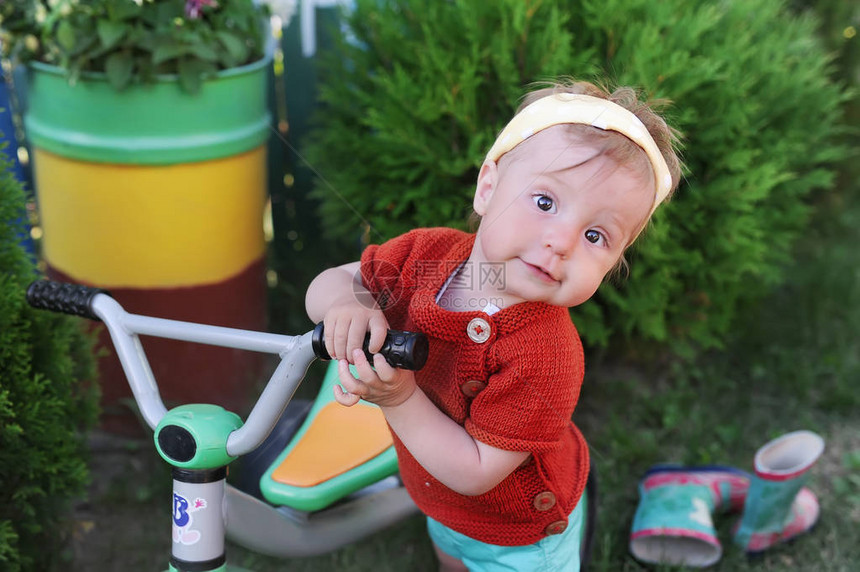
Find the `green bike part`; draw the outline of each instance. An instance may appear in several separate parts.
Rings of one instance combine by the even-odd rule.
[[[160,456],[169,464],[175,467],[189,469],[210,469],[225,466],[237,458],[227,453],[226,446],[229,434],[242,426],[242,420],[239,416],[216,405],[206,404],[190,404],[177,407],[169,411],[158,424],[154,433],[155,446]],[[171,456],[161,447],[174,445],[177,440],[183,440],[186,447],[183,451],[188,458],[178,459]],[[188,445],[193,441],[193,448]]]
[[[299,487],[278,482],[272,479],[272,473],[292,451],[308,430],[318,412],[334,400],[333,387],[338,384],[337,361],[332,361],[328,368],[318,395],[311,409],[302,425],[283,452],[272,464],[261,478],[260,486],[263,496],[271,503],[279,506],[283,505],[302,511],[315,511],[323,509],[345,496],[372,484],[397,472],[397,458],[393,445],[378,455],[362,464],[317,485],[306,487]]]
[[[120,92],[113,88],[103,73],[85,72],[71,85],[62,68],[38,62],[30,63],[29,108],[24,118],[29,139],[34,146],[67,158],[94,162],[143,165],[166,165],[218,159],[245,152],[264,144],[268,137],[271,119],[267,104],[269,57],[247,65],[223,71],[204,81],[199,92],[192,94],[181,89],[175,76],[160,76],[154,84],[135,84]]]

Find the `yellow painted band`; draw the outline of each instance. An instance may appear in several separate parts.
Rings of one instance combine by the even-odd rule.
[[[266,160],[265,145],[251,151],[217,160],[167,166],[137,166],[87,162],[69,159],[35,148],[34,163],[38,203],[43,231],[43,253],[50,265],[75,279],[105,287],[172,287],[216,283],[236,275],[263,255],[265,249],[262,223],[266,184]]]

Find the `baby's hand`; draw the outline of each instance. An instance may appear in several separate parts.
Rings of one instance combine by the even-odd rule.
[[[384,344],[388,329],[388,322],[381,310],[377,308],[370,308],[356,301],[334,306],[324,316],[324,343],[327,350],[332,359],[346,360],[354,364],[353,355],[356,350],[361,350],[366,333],[370,331],[370,339],[368,349],[373,353],[378,352]]]
[[[335,386],[334,391],[336,400],[343,405],[352,406],[362,399],[383,407],[391,407],[399,405],[407,400],[417,388],[413,371],[392,368],[381,354],[374,354],[373,368],[361,349],[353,352],[353,362],[358,373],[358,378],[354,377],[350,371],[346,360],[340,360],[338,364],[339,379],[345,390],[339,386]]]

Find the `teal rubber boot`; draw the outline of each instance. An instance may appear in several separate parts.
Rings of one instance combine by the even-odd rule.
[[[639,484],[640,501],[633,521],[629,549],[632,555],[641,562],[652,564],[684,565],[690,567],[706,567],[715,564],[722,556],[722,547],[717,537],[713,522],[713,513],[739,512],[743,505],[752,475],[731,467],[716,466],[702,467],[656,466],[648,471]]]
[[[796,431],[782,436],[767,443],[755,454],[755,474],[751,482],[742,517],[735,530],[734,542],[750,554],[760,553],[775,545],[789,540],[809,531],[817,522],[819,515],[819,504],[814,494],[803,486],[809,477],[809,471],[824,451],[824,440],[818,435],[810,431]]]

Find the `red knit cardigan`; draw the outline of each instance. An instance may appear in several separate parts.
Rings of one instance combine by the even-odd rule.
[[[417,506],[428,516],[465,535],[490,544],[514,546],[531,544],[549,535],[563,532],[568,516],[583,494],[589,463],[587,444],[571,420],[583,378],[584,361],[581,343],[567,309],[533,301],[509,306],[490,316],[481,311],[450,312],[436,305],[435,297],[450,274],[469,257],[475,236],[451,229],[418,229],[385,243],[368,247],[361,257],[361,271],[364,284],[375,295],[392,328],[425,332],[430,341],[430,356],[426,366],[415,375],[418,385],[437,406],[478,440],[500,449],[531,452],[529,459],[491,490],[478,496],[464,496],[449,489],[427,472],[394,435],[401,477]],[[465,268],[458,279],[504,279],[489,268]],[[474,336],[475,324],[489,325],[489,334],[479,325],[482,335]]]

